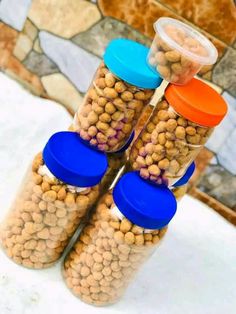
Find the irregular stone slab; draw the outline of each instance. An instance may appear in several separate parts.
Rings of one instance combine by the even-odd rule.
[[[38,30],[29,19],[27,19],[24,26],[23,31],[33,42],[36,38],[38,33]]]
[[[33,0],[29,13],[29,17],[39,29],[49,31],[55,34],[65,38],[70,38],[75,35],[86,30],[100,19],[101,15],[96,5],[87,1],[83,0],[59,0],[55,1],[47,0]]]
[[[34,43],[33,47],[34,51],[38,52],[39,53],[43,53],[43,52],[40,46],[39,39],[37,38]]]
[[[55,63],[51,61],[48,57],[43,54],[40,54],[34,51],[31,51],[23,63],[26,67],[27,69],[36,74],[39,76],[43,76],[58,72],[59,70]]]
[[[32,0],[22,0],[18,1],[14,0],[1,0],[0,3],[0,19],[9,25],[16,29],[20,31],[22,30],[26,19],[29,8]]]
[[[13,54],[21,61],[25,59],[25,58],[32,48],[33,47],[33,43],[37,36],[38,32],[37,28],[35,27],[29,19],[27,19],[24,26],[23,31],[20,33],[15,46]]]
[[[153,27],[153,23],[159,18],[164,16],[173,18],[177,19],[186,23],[186,20],[181,16],[168,8],[157,1],[149,0],[118,0],[98,0],[98,4],[101,11],[104,16],[109,16],[115,18],[124,22],[131,26],[152,39],[154,38],[155,32]],[[223,42],[206,32],[201,29],[201,33],[209,38],[213,43],[216,47],[220,57],[227,46]]]
[[[218,157],[220,164],[230,172],[235,175],[236,175],[236,164],[235,160],[236,156],[236,98],[234,98],[227,93],[225,93],[225,97],[228,103],[229,107],[229,112],[227,118],[227,122],[233,126],[231,130],[218,153]]]
[[[209,165],[206,170],[197,187],[202,191],[208,194],[216,199],[225,205],[236,211],[236,193],[235,195],[236,187],[236,177],[219,165]]]
[[[81,92],[86,92],[91,82],[93,76],[100,62],[99,58],[91,54],[68,40],[63,39],[56,36],[47,32],[43,31],[39,33],[39,36],[41,47],[47,56],[54,62],[55,62],[61,71],[61,72],[65,74]]]
[[[223,148],[223,146],[230,135],[236,126],[236,104],[235,99],[226,92],[225,91],[222,95],[226,101],[228,106],[228,110],[227,114],[219,126],[216,127],[212,135],[206,145],[207,148],[216,153],[220,152]]]
[[[31,50],[33,46],[33,42],[32,41],[26,34],[22,33],[20,33],[18,38],[13,52],[14,56],[15,56],[21,61],[23,61],[27,55]]]
[[[81,103],[83,98],[79,93],[75,87],[73,85],[65,76],[60,73],[56,73],[46,76],[42,77],[41,81],[48,95],[53,99],[59,102],[67,107],[67,108],[73,115],[78,108]]]
[[[221,86],[225,89],[229,91],[232,95],[236,97],[236,74],[235,76],[236,70],[236,50],[231,48],[228,48],[227,52],[225,54],[215,67],[213,71],[213,82]]]
[[[109,17],[107,17],[92,27],[87,31],[83,33],[79,34],[72,38],[72,41],[79,45],[81,47],[101,57],[103,55],[105,48],[110,41],[115,38],[125,37],[134,40],[143,44],[149,46],[151,42],[151,40],[137,31],[131,27],[124,23]]]
[[[235,5],[234,1],[230,0],[213,0],[209,1],[201,0],[190,0],[192,1],[181,0],[176,1],[170,0],[158,0],[162,3],[177,13],[181,16],[189,20],[195,25],[211,34],[220,39],[228,44],[232,44],[232,43],[236,38],[236,27],[235,29],[236,22]]]

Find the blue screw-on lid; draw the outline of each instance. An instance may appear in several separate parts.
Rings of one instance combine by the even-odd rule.
[[[73,186],[86,187],[93,186],[99,183],[107,169],[108,165],[107,158],[105,153],[95,151],[82,143],[77,133],[65,131],[63,132],[59,132],[52,135],[45,146],[43,152],[43,159],[46,165],[55,177],[64,182]]]
[[[114,202],[123,215],[133,223],[144,228],[153,229],[158,229],[167,225],[175,214],[177,206],[175,198],[172,192],[166,187],[159,187],[149,183],[140,177],[137,172],[128,172],[120,178],[113,191]]]
[[[180,178],[182,179],[179,179],[174,185],[173,183],[173,187],[177,187],[187,184],[188,180],[189,181],[195,170],[195,164],[193,161],[192,163],[188,168],[185,174]]]
[[[123,80],[131,84],[141,88],[147,88],[154,89],[158,87],[162,82],[162,78],[158,74],[153,72],[148,66],[146,61],[149,50],[146,46],[131,40],[125,39],[115,39],[110,42],[105,51],[104,57],[104,61],[109,70],[117,76]]]

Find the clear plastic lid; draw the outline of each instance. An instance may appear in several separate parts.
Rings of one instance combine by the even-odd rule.
[[[211,65],[215,63],[217,59],[218,55],[217,49],[215,47],[207,38],[197,31],[188,25],[177,20],[172,18],[163,17],[157,20],[154,24],[154,28],[156,32],[161,38],[164,41],[171,47],[187,57],[200,64],[205,65]]]

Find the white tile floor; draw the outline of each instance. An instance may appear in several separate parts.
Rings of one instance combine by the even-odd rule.
[[[236,243],[235,228],[211,209],[190,197],[186,196],[180,204],[178,212],[170,227],[165,240],[157,251],[142,269],[122,300],[115,305],[103,308],[92,307],[83,303],[72,295],[63,283],[60,272],[60,263],[48,270],[36,271],[25,269],[13,263],[0,250],[0,314],[40,314],[44,313],[57,314],[77,313],[86,314],[101,313],[144,314],[220,314],[224,313],[231,314],[235,313],[236,305]],[[15,194],[16,189],[31,158],[43,145],[52,132],[59,130],[66,129],[72,119],[63,108],[51,102],[37,98],[29,94],[14,82],[0,73],[0,177],[0,218],[2,218]]]

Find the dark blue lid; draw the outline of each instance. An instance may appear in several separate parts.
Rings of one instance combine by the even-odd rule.
[[[158,229],[167,225],[176,213],[177,204],[174,195],[167,187],[159,187],[149,183],[140,177],[137,172],[128,172],[120,178],[113,191],[114,202],[122,214],[133,223],[144,228],[153,229]]]
[[[81,187],[86,187],[93,186],[99,183],[107,169],[108,165],[107,158],[105,153],[95,151],[82,143],[76,132],[63,131],[65,132],[59,132],[52,135],[45,146],[43,152],[43,159],[46,165],[55,177],[64,182],[71,185]]]
[[[182,179],[179,179],[174,185],[173,183],[173,187],[177,187],[187,184],[193,174],[195,170],[195,164],[193,161],[192,163],[188,168],[185,174],[180,178]]]
[[[117,154],[125,152],[129,147],[134,138],[135,134],[135,132],[134,130],[131,134],[131,135],[125,145],[119,150],[113,153],[117,153]]]
[[[121,79],[131,84],[141,88],[155,89],[161,84],[162,78],[158,74],[153,72],[148,66],[146,61],[149,50],[146,46],[131,40],[125,39],[115,39],[110,42],[105,51],[104,57],[104,61],[106,65],[110,70],[110,71]]]

